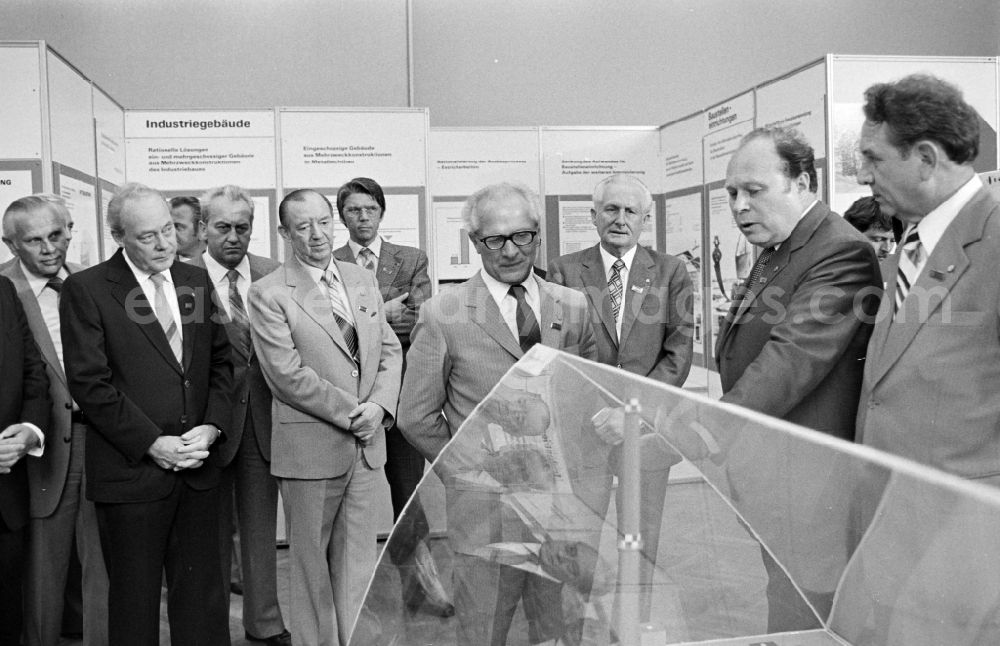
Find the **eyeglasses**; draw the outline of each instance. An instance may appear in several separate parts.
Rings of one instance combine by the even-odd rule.
[[[530,245],[534,240],[538,233],[537,231],[518,231],[508,235],[496,235],[479,238],[479,241],[490,250],[499,250],[503,248],[508,240],[512,241],[517,247],[524,247]]]
[[[380,207],[376,205],[374,206],[353,206],[344,208],[345,214],[356,217],[361,215],[363,213],[370,216],[375,215],[380,211]]]

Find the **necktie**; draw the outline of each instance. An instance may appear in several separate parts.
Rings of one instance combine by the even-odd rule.
[[[46,287],[51,289],[56,292],[57,296],[61,294],[63,283],[63,278],[55,276],[50,278],[46,284]]]
[[[180,334],[167,300],[163,287],[166,279],[160,272],[149,277],[155,287],[154,308],[157,319],[166,336],[169,345],[178,363],[182,363],[183,352]]]
[[[741,307],[751,299],[756,292],[756,287],[775,250],[772,246],[764,250],[759,256],[753,267],[744,287],[743,297],[740,303]]]
[[[533,345],[541,342],[540,329],[536,318],[525,297],[526,291],[523,285],[511,285],[508,291],[517,301],[516,315],[515,319],[518,332],[519,344],[523,352],[527,352]]]
[[[364,246],[359,253],[359,260],[358,264],[375,274],[376,269],[374,253],[368,248]]]
[[[344,301],[338,279],[332,271],[326,270],[323,277],[323,281],[326,285],[333,310],[334,317],[342,333],[352,358],[358,362],[358,348],[356,331]]]
[[[250,345],[250,324],[243,300],[237,286],[237,282],[240,274],[234,269],[228,271],[226,275],[229,281],[228,297],[229,301],[230,318],[232,322],[236,327],[238,331],[238,338],[241,346],[241,350],[244,355],[249,355]]]
[[[894,317],[902,307],[904,301],[912,285],[916,280],[919,274],[919,267],[922,260],[923,248],[916,227],[911,227],[907,232],[903,243],[898,266],[894,307]]]
[[[611,275],[608,282],[609,295],[613,315],[617,323],[620,317],[620,308],[622,300],[623,290],[623,284],[621,275],[621,271],[625,269],[625,265],[623,260],[619,258],[613,263]]]

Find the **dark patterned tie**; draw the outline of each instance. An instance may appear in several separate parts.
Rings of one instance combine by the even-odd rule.
[[[912,285],[918,277],[923,253],[923,247],[916,227],[910,227],[904,239],[898,265],[893,317],[901,310],[904,301]]]
[[[516,317],[519,345],[524,353],[536,344],[541,342],[540,329],[536,318],[525,297],[526,291],[523,285],[511,285],[508,291],[517,301]]]
[[[170,347],[178,363],[182,364],[183,351],[180,334],[167,300],[163,286],[166,280],[162,273],[150,275],[150,279],[154,284],[155,288],[154,303],[154,308],[157,320],[164,332]]]
[[[57,300],[61,293],[63,284],[63,280],[61,277],[55,276],[50,278],[46,284],[46,287],[52,289],[57,295]]]
[[[753,267],[744,287],[743,297],[740,303],[740,308],[747,304],[756,292],[757,285],[775,250],[773,246],[762,251]]]
[[[249,355],[250,345],[250,324],[243,300],[237,286],[237,282],[240,276],[239,272],[234,269],[228,271],[226,275],[229,281],[228,295],[230,308],[230,319],[237,329],[242,353],[247,356]]]
[[[368,248],[364,246],[359,253],[360,265],[374,274],[376,270],[374,253]]]
[[[609,296],[613,315],[617,324],[620,317],[620,309],[623,293],[623,283],[621,273],[625,268],[625,264],[623,260],[619,258],[613,263],[612,270],[608,283]]]
[[[323,281],[326,285],[333,311],[334,317],[342,333],[350,353],[355,362],[359,361],[358,346],[356,330],[351,320],[345,304],[339,282],[335,274],[327,269],[324,273]]]

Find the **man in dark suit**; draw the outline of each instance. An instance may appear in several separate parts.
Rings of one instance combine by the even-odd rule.
[[[55,646],[59,641],[64,612],[64,597],[74,554],[78,554],[83,574],[70,588],[82,589],[84,646],[107,644],[107,575],[100,544],[94,503],[85,499],[84,446],[87,424],[70,396],[63,367],[58,301],[63,281],[72,273],[84,268],[66,262],[65,254],[69,244],[69,214],[63,202],[55,196],[33,195],[13,201],[3,216],[4,240],[15,256],[15,261],[0,270],[14,284],[45,365],[52,405],[48,433],[50,440],[44,457],[28,462],[31,508],[28,576],[26,584],[26,639],[28,646]]]
[[[333,251],[337,260],[356,263],[375,274],[385,306],[386,317],[400,341],[404,356],[403,369],[405,373],[405,355],[410,345],[410,337],[420,305],[432,294],[427,270],[428,258],[421,249],[393,244],[382,238],[378,232],[386,207],[384,192],[379,184],[370,178],[358,177],[347,182],[338,190],[337,207],[340,218],[350,233],[349,243]],[[414,499],[407,515],[395,538],[387,546],[390,558],[400,571],[404,604],[411,611],[422,610],[443,616],[453,615],[453,607],[436,574],[436,568],[425,540],[429,532],[429,525],[419,497]],[[423,475],[424,460],[394,425],[386,431],[386,477],[389,484],[394,520],[398,520]]]
[[[45,367],[13,285],[6,277],[0,277],[0,365],[5,379],[0,392],[0,463],[0,608],[0,644],[19,644],[21,637],[23,613],[22,585],[25,566],[25,528],[29,520],[28,478],[22,458],[26,455],[42,456],[44,438],[41,429],[48,425],[50,405]]]
[[[613,175],[599,182],[593,193],[592,221],[600,237],[599,243],[593,247],[557,258],[549,264],[548,280],[579,290],[587,296],[600,362],[677,387],[683,386],[691,365],[693,346],[693,289],[684,262],[674,257],[639,245],[638,241],[652,208],[652,195],[640,180],[628,175]],[[663,508],[670,467],[677,460],[657,436],[644,437],[641,513],[643,544],[651,549],[643,558],[643,582],[651,583],[658,545]],[[599,424],[594,424],[594,431],[612,445],[622,442],[622,409],[609,410],[598,414]],[[614,450],[609,457],[604,483],[592,504],[599,513],[606,509],[610,498],[612,473],[619,471],[620,451]],[[648,619],[650,595],[643,596],[644,619]]]
[[[280,233],[292,249],[283,266],[251,286],[248,303],[255,350],[273,398],[272,474],[277,475],[289,531],[290,561],[290,624],[294,643],[303,646],[334,646],[348,643],[353,630],[359,635],[357,643],[375,643],[378,639],[367,631],[377,628],[357,619],[377,559],[376,531],[372,509],[375,483],[385,462],[385,429],[393,425],[400,384],[401,356],[399,341],[386,320],[375,276],[353,263],[332,259],[334,218],[330,201],[316,191],[306,189],[290,192],[279,205]]]
[[[222,508],[220,534],[224,589],[229,590],[230,572],[226,566],[233,558],[234,495],[243,590],[243,623],[247,638],[274,646],[288,646],[292,642],[282,618],[277,596],[277,571],[275,538],[278,494],[277,482],[270,472],[271,436],[271,394],[264,379],[250,339],[250,324],[245,305],[250,285],[279,267],[278,261],[248,253],[254,219],[254,203],[250,195],[238,186],[228,185],[211,189],[201,196],[202,216],[199,235],[206,247],[205,253],[191,259],[190,264],[207,269],[222,311],[226,313],[225,326],[232,348],[234,380],[232,425],[227,431],[227,441],[219,448],[219,465],[224,469],[220,495]]]
[[[507,183],[489,186],[471,195],[462,210],[470,239],[483,259],[483,270],[464,283],[429,299],[422,307],[414,330],[399,406],[401,432],[427,459],[433,461],[473,410],[527,350],[539,343],[594,360],[597,354],[585,298],[576,291],[538,279],[531,271],[539,244],[540,208],[537,197],[527,187]],[[560,584],[477,556],[477,550],[500,540],[512,540],[520,523],[500,508],[500,491],[454,486],[455,479],[445,472],[450,541],[455,554],[453,573],[459,645],[505,645],[510,623],[520,600],[523,604],[532,644],[554,639],[564,634]]]
[[[877,83],[866,90],[860,145],[862,160],[857,181],[869,186],[882,212],[902,220],[907,226],[896,252],[886,265],[886,292],[870,342],[857,417],[857,441],[981,482],[1000,486],[1000,289],[997,281],[1000,262],[1000,201],[984,187],[973,167],[980,146],[979,117],[955,86],[931,76],[913,75],[892,83]]]
[[[108,261],[70,276],[64,283],[60,306],[65,364],[71,394],[91,424],[86,437],[87,497],[96,503],[100,535],[109,575],[109,643],[113,645],[158,645],[160,584],[165,569],[171,639],[174,644],[229,644],[228,613],[221,583],[218,530],[220,469],[217,463],[217,442],[230,421],[232,370],[229,341],[219,318],[206,271],[175,262],[174,232],[166,202],[157,191],[138,184],[127,184],[110,200],[107,215],[109,227],[120,248]]]
[[[780,128],[761,128],[746,135],[728,164],[726,186],[735,223],[748,240],[762,250],[742,291],[737,295],[720,329],[715,352],[723,389],[722,401],[743,406],[848,440],[853,439],[854,419],[866,347],[881,287],[876,255],[865,237],[816,199],[817,181],[813,150],[797,132]],[[769,572],[769,630],[790,630],[815,621],[810,610],[784,603],[799,597],[786,586],[787,580],[765,552],[764,560]],[[816,559],[843,557],[843,541],[828,536],[816,538]],[[828,610],[836,581],[823,581],[824,589],[806,590],[817,606]],[[758,473],[743,473],[745,486],[770,487],[768,466],[757,464]],[[773,504],[776,514],[781,505],[757,491],[762,504]],[[805,482],[826,483],[819,473]],[[766,509],[754,519],[768,518]]]

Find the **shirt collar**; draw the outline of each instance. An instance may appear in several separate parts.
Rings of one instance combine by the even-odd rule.
[[[381,236],[377,236],[367,247],[373,254],[377,261],[380,257],[382,241]],[[352,239],[348,239],[348,245],[356,259],[359,256],[361,249],[366,248],[359,244]]]
[[[203,253],[202,258],[213,284],[217,284],[224,283],[228,285],[228,275],[229,269],[220,263],[206,251]],[[241,277],[248,282],[251,280],[250,273],[249,255],[245,255],[235,269]]]
[[[958,214],[982,187],[982,182],[978,174],[973,174],[972,178],[948,198],[934,209],[918,222],[917,227],[921,243],[929,255],[934,249],[948,227]]]
[[[480,274],[491,295],[499,307],[504,297],[506,297],[511,286],[510,284],[499,281],[488,274],[485,269],[481,269]],[[524,281],[520,284],[524,286],[526,291],[526,297],[529,303],[535,303],[539,302],[538,297],[539,288],[537,282],[534,278],[533,270]]]
[[[342,277],[336,262],[331,258],[327,267],[323,269],[321,269],[306,263],[297,258],[296,260],[313,280],[316,284],[321,284],[325,273],[328,270],[332,272],[339,282],[343,283]]]
[[[127,252],[123,248],[122,252],[126,262],[135,277],[137,282],[141,285],[145,281],[149,279],[154,274],[138,268],[129,256]],[[164,276],[167,283],[173,284],[171,271],[168,269],[158,273]]]
[[[610,275],[613,265],[618,258],[610,253],[600,244],[598,244],[606,275]],[[635,245],[620,257],[625,265],[625,272],[630,271],[636,252],[638,245]]]
[[[40,276],[33,273],[19,260],[17,260],[32,292],[36,298],[40,296],[51,278]],[[69,274],[64,264],[56,275],[64,280]]]

